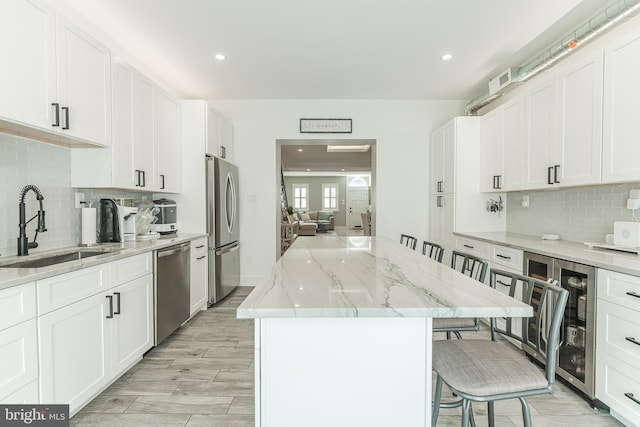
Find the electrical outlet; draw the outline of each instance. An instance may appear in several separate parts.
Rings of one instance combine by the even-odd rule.
[[[527,207],[527,209],[530,205],[530,200],[529,195],[524,195],[522,199],[521,206],[523,207]]]
[[[76,192],[75,195],[75,208],[82,208],[84,207],[82,202],[86,201],[85,200],[85,195],[84,193]]]

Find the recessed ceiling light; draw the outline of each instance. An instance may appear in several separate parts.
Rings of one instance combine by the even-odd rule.
[[[220,61],[226,60],[225,59],[225,55],[220,53],[219,53],[215,55],[215,59],[219,60]]]
[[[442,55],[441,59],[444,61],[448,61],[452,59],[453,57],[453,55],[449,53]]]
[[[307,172],[311,171],[311,169],[307,168],[306,170]]]
[[[296,150],[299,152],[302,152],[303,150],[304,149],[300,148]]]
[[[340,170],[344,172],[346,170],[343,168]]]

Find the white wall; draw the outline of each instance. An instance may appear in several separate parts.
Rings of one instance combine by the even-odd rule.
[[[377,235],[396,239],[402,231],[423,238],[428,238],[428,218],[429,136],[431,131],[449,119],[462,113],[466,101],[380,101],[358,100],[216,100],[211,103],[224,115],[233,121],[235,158],[240,170],[241,281],[242,285],[256,285],[271,269],[276,258],[279,235],[277,216],[279,211],[279,167],[276,163],[276,139],[300,138],[298,119],[311,117],[322,118],[353,118],[353,133],[339,137],[376,139],[376,213]],[[323,135],[304,134],[305,138],[322,138]]]

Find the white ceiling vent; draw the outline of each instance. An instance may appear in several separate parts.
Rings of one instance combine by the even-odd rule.
[[[489,85],[489,94],[492,95],[502,90],[511,84],[517,73],[517,68],[509,68],[503,72],[496,78],[490,80]]]

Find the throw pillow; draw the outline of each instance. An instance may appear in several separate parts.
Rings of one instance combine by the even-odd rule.
[[[322,220],[324,220],[329,221],[332,215],[332,213],[330,212],[323,212],[322,215]]]
[[[309,214],[305,213],[301,213],[303,214],[298,214],[300,215],[300,219],[303,221],[309,221],[310,219],[310,218]]]

